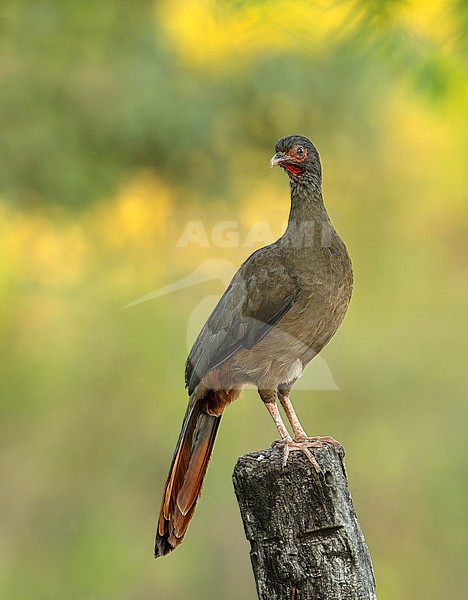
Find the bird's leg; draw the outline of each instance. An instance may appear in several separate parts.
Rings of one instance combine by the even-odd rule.
[[[282,439],[289,442],[292,442],[292,439],[282,419],[277,406],[275,402],[265,402],[265,405],[271,416],[279,432]]]
[[[297,441],[292,439],[281,417],[276,403],[277,393],[275,390],[259,390],[259,393],[277,428],[282,439],[277,443],[283,445],[283,466],[286,466],[290,451],[301,451],[306,454],[307,457],[314,467],[317,472],[319,472],[320,468],[315,458],[307,448],[319,445],[314,442],[310,442],[307,438]]]
[[[293,429],[294,433],[294,439],[297,441],[307,439],[307,435],[302,427],[300,422],[295,412],[292,404],[289,398],[290,388],[291,387],[281,386],[278,389],[278,395],[280,402],[291,425]]]
[[[296,442],[309,441],[313,443],[318,447],[322,446],[324,443],[328,443],[342,450],[342,445],[331,436],[324,436],[308,437],[303,428],[294,410],[293,406],[289,397],[291,386],[282,385],[278,387],[278,396],[282,406],[294,432],[294,441]]]

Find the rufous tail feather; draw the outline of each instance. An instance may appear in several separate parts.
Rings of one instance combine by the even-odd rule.
[[[191,401],[186,413],[165,486],[162,499],[155,544],[155,557],[166,555],[174,549],[182,542],[195,509],[196,503],[200,495],[221,417],[208,414],[203,410],[206,406],[203,400]]]

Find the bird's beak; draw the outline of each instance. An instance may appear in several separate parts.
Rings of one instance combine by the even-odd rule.
[[[277,152],[271,159],[270,162],[270,167],[273,168],[273,167],[278,165],[285,160],[285,154],[281,152]]]

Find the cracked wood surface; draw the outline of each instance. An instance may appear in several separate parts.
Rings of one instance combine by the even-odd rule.
[[[282,467],[282,450],[273,448],[245,455],[239,458],[234,470],[233,480],[246,535],[251,545],[251,559],[259,600],[374,600],[376,596],[371,560],[349,493],[342,452],[327,444],[324,448],[310,448],[321,468],[321,473],[316,473],[313,466],[302,452],[291,452],[286,467]]]

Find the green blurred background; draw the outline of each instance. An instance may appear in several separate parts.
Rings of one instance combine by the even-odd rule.
[[[323,354],[341,390],[295,391],[295,406],[309,434],[331,434],[345,444],[351,493],[373,558],[380,600],[462,598],[467,591],[462,577],[466,564],[466,340],[462,326],[466,317],[467,132],[468,6],[466,1],[353,0],[345,2],[172,0],[103,3],[3,0],[0,12],[1,84],[0,184],[1,466],[0,597],[11,599],[255,599],[248,550],[230,481],[237,456],[269,446],[276,433],[254,390],[250,390],[225,413],[202,498],[184,544],[171,556],[153,561],[153,539],[160,496],[186,404],[183,378],[188,318],[197,303],[223,292],[223,283],[216,280],[126,309],[122,308],[134,299],[189,274],[206,259],[224,257],[236,265],[257,246],[222,249],[216,246],[177,248],[177,226],[218,213],[244,227],[289,212],[286,176],[267,167],[277,137],[297,132],[313,138],[322,156],[326,204],[352,255],[356,275],[355,294],[342,330]]]

